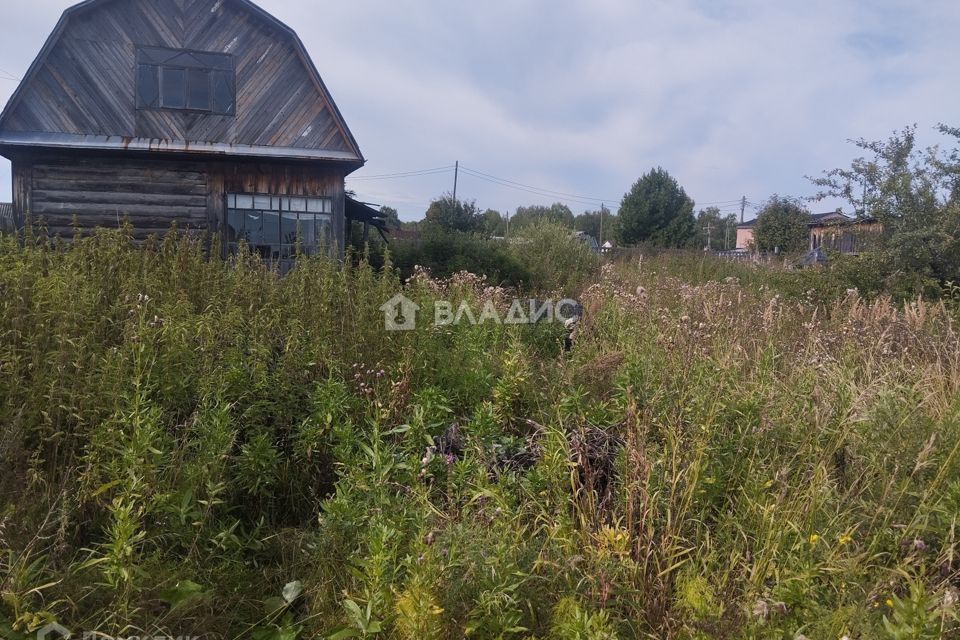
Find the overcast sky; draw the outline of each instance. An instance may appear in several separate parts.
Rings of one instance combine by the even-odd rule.
[[[614,207],[637,177],[658,164],[674,174],[700,208],[719,201],[727,212],[743,194],[755,204],[774,193],[806,197],[815,191],[803,176],[848,163],[855,153],[847,138],[880,139],[909,123],[918,123],[924,144],[938,141],[932,129],[939,121],[960,125],[960,85],[955,68],[960,56],[960,3],[956,0],[797,0],[486,0],[477,3],[440,0],[260,0],[260,5],[298,30],[369,162],[357,178],[448,167],[458,159],[466,168],[540,190],[574,195],[580,198],[540,195],[461,173],[458,195],[506,212],[522,205],[566,201],[575,212],[598,208],[600,198]],[[5,1],[0,53],[0,96],[5,102],[31,62],[70,0]],[[348,180],[363,200],[397,207],[404,219],[420,219],[430,199],[452,189],[454,173],[446,171],[412,178]],[[0,199],[9,199],[9,165],[0,166]],[[831,210],[840,202],[813,204],[814,209]]]

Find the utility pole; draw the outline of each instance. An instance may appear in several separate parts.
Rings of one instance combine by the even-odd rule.
[[[458,175],[459,173],[459,161],[456,161],[455,166],[455,177],[454,181],[453,194],[454,206],[456,206],[457,200]]]
[[[603,244],[603,226],[605,205],[602,202],[600,212],[600,222],[599,239],[599,243],[602,248]]]
[[[743,224],[744,222],[745,209],[747,204],[746,196],[743,196],[741,200],[741,210],[740,223]]]
[[[712,250],[712,231],[713,227],[712,223],[708,222],[704,228],[707,232],[707,243],[706,250]]]

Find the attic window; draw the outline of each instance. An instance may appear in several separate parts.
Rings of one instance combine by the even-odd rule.
[[[228,54],[148,47],[142,47],[138,49],[137,66],[137,105],[139,109],[163,109],[188,110],[220,115],[236,115],[236,95],[234,57]]]

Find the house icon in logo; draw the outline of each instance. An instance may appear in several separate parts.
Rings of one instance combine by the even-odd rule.
[[[379,308],[384,313],[385,327],[387,331],[413,331],[416,327],[416,315],[420,308],[417,304],[402,294],[398,294],[392,298],[386,303]]]
[[[50,623],[39,629],[37,633],[37,640],[69,640],[73,634],[67,628],[57,623]]]

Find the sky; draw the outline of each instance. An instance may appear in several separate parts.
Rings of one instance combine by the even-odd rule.
[[[805,177],[848,164],[858,154],[849,139],[882,139],[908,124],[917,124],[922,145],[940,141],[933,128],[941,122],[960,126],[960,88],[955,69],[960,56],[960,3],[956,0],[549,0],[486,0],[477,3],[442,0],[259,0],[259,4],[298,31],[368,161],[347,183],[363,201],[397,208],[404,220],[421,219],[430,201],[454,188],[454,162],[461,162],[457,196],[506,213],[525,205],[565,202],[576,213],[606,205],[615,211],[622,196],[641,175],[658,165],[672,173],[700,209],[714,204],[739,216],[741,196],[756,206],[773,194],[806,197],[817,191]],[[5,1],[0,54],[0,100],[6,101],[70,0]],[[10,198],[10,169],[5,160],[0,167],[0,201]],[[816,211],[830,211],[846,203],[829,199],[809,206]]]

